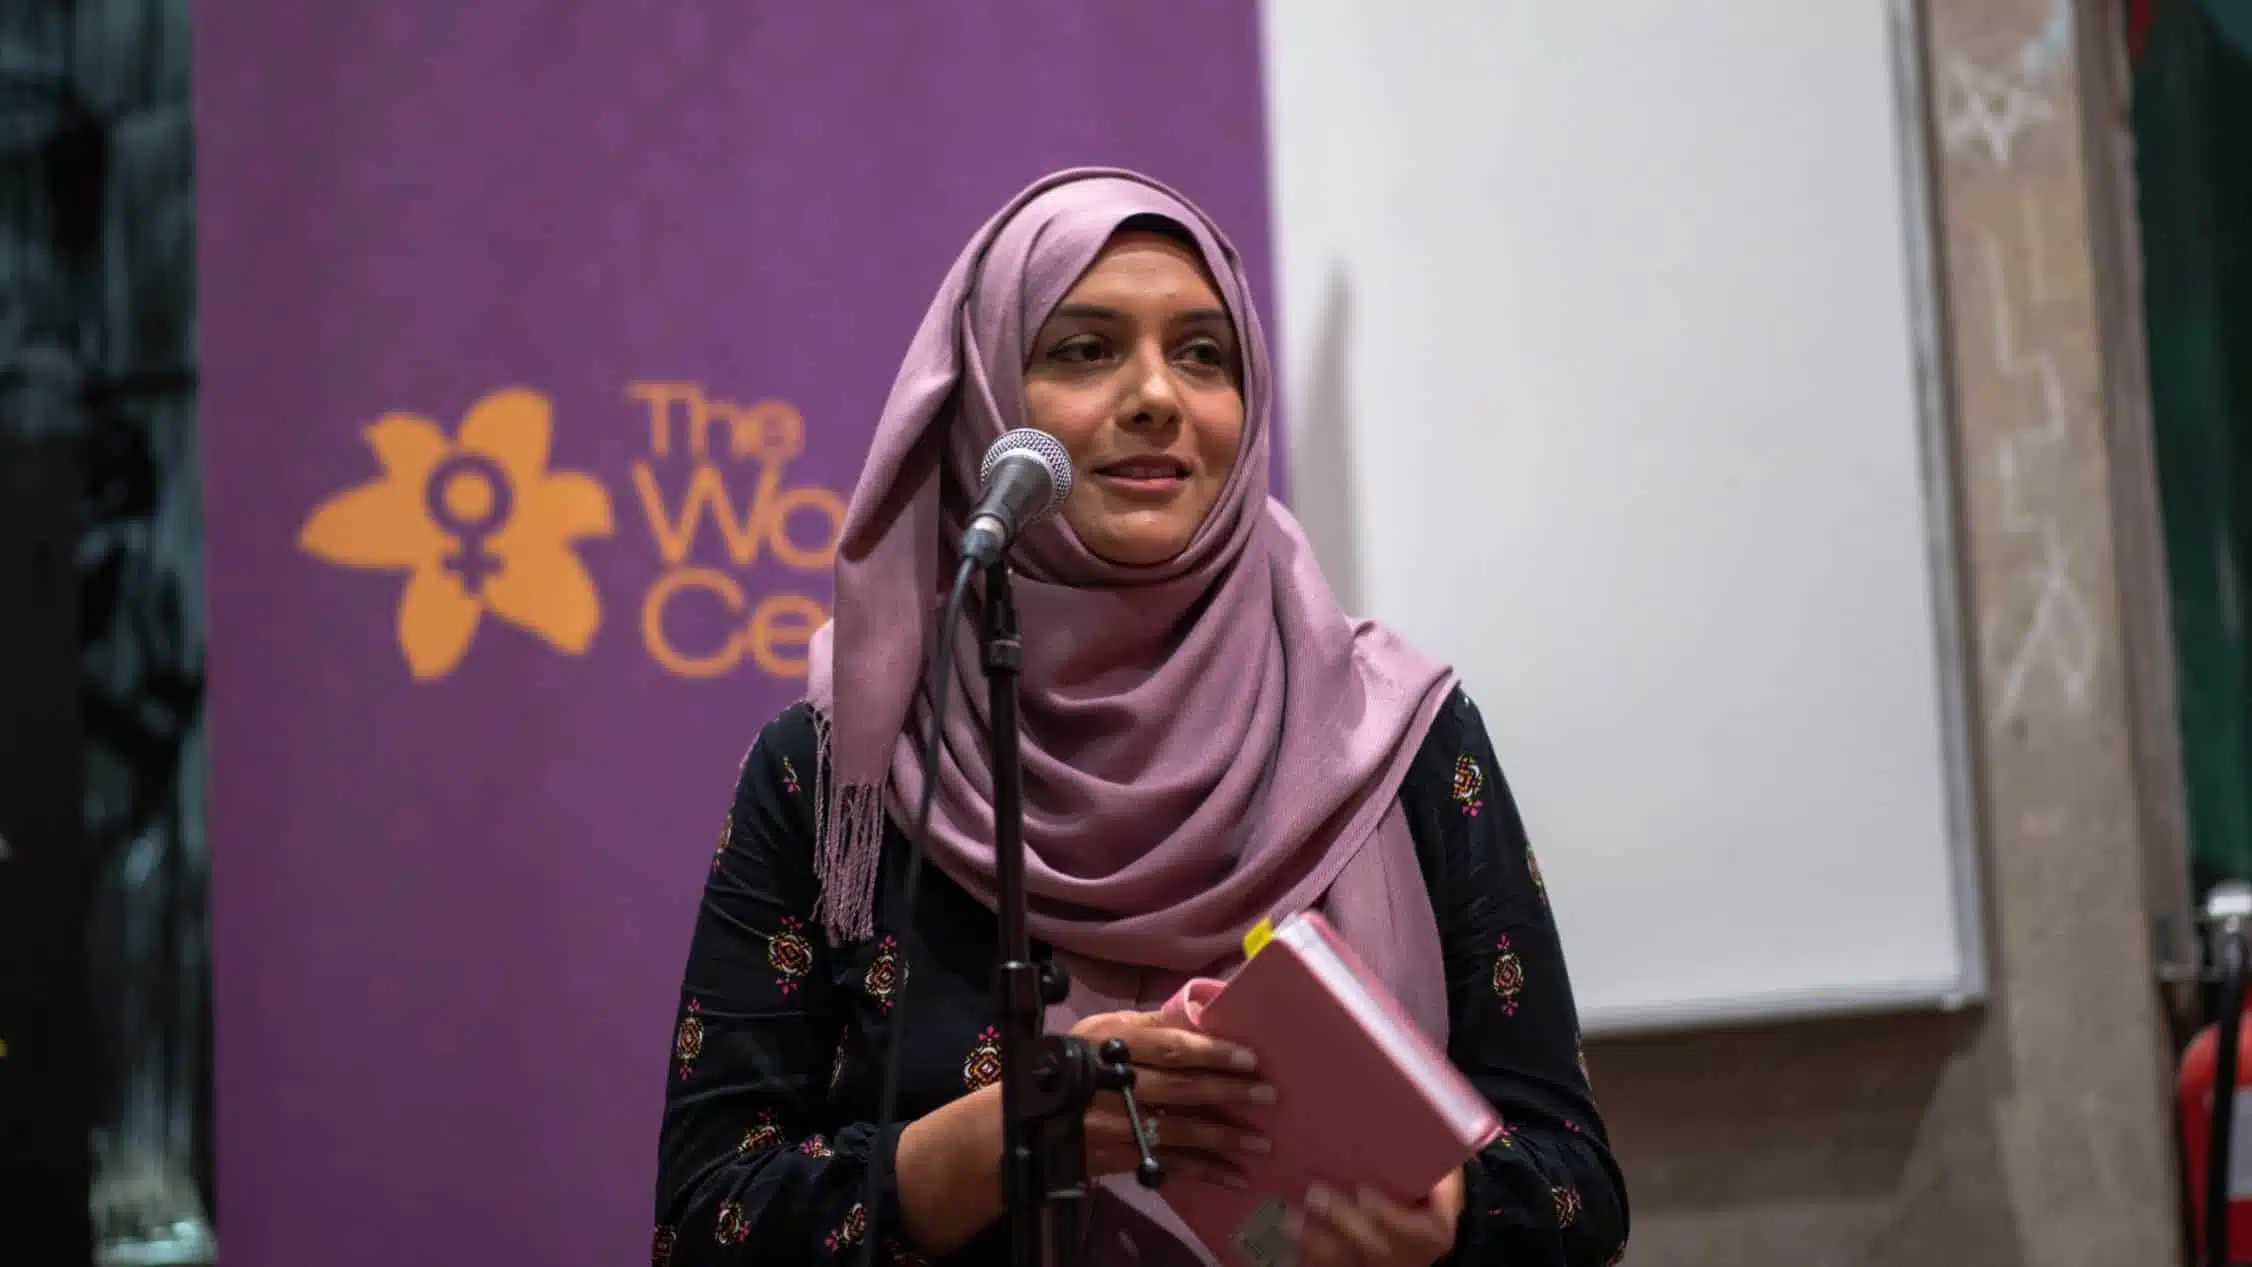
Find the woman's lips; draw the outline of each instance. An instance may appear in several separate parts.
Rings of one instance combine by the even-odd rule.
[[[1097,468],[1092,474],[1106,487],[1127,495],[1156,498],[1170,495],[1185,483],[1188,475],[1185,465],[1176,461],[1159,459],[1131,459]]]

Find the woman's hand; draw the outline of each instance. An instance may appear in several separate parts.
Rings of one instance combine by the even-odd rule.
[[[1308,1194],[1303,1208],[1291,1224],[1299,1241],[1303,1267],[1427,1267],[1452,1249],[1465,1192],[1462,1172],[1458,1169],[1447,1176],[1420,1202],[1405,1207],[1370,1191],[1351,1198],[1316,1186]]]
[[[1254,1054],[1237,1045],[1167,1024],[1161,1014],[1152,1012],[1115,1012],[1086,1017],[1071,1032],[1097,1046],[1114,1037],[1126,1042],[1136,1073],[1134,1094],[1145,1121],[1155,1135],[1155,1153],[1169,1175],[1240,1185],[1239,1157],[1268,1150],[1268,1141],[1246,1128],[1237,1115],[1246,1106],[1274,1103],[1273,1089],[1257,1080]],[[1094,1101],[1084,1119],[1089,1176],[1132,1172],[1140,1159],[1121,1095],[1106,1092]]]
[[[1248,1052],[1222,1041],[1165,1025],[1159,1013],[1124,1012],[1087,1017],[1072,1032],[1097,1045],[1113,1037],[1126,1041],[1137,1071],[1135,1094],[1146,1118],[1159,1114],[1157,1152],[1171,1174],[1223,1183],[1240,1181],[1234,1157],[1263,1150],[1264,1143],[1228,1117],[1226,1109],[1272,1101],[1272,1092],[1250,1076],[1255,1063]],[[903,1225],[918,1252],[934,1257],[950,1255],[1004,1213],[1000,1168],[1003,1135],[1001,1088],[997,1083],[949,1103],[906,1125],[898,1139],[895,1172]],[[1120,1095],[1100,1095],[1085,1116],[1088,1173],[1093,1176],[1131,1172],[1140,1160]]]

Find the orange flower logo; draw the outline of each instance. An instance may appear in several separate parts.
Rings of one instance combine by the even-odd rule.
[[[332,564],[409,574],[396,618],[399,643],[413,676],[423,681],[443,677],[461,663],[484,613],[490,612],[570,654],[584,654],[600,622],[600,599],[572,543],[614,531],[608,492],[589,474],[547,471],[552,426],[550,401],[535,391],[511,388],[490,394],[472,406],[451,442],[435,422],[413,414],[388,413],[365,431],[384,474],[328,500],[315,510],[300,534],[299,548]]]

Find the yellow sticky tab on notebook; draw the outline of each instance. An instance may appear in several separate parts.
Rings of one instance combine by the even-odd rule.
[[[1247,960],[1256,955],[1273,938],[1274,930],[1271,919],[1262,919],[1245,933],[1243,940],[1244,955]]]

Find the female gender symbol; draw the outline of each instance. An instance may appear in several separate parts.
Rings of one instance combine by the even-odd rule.
[[[463,452],[447,457],[432,472],[425,486],[425,508],[432,522],[461,542],[459,548],[443,557],[446,567],[457,575],[471,594],[479,593],[484,580],[502,570],[502,560],[488,550],[484,542],[508,521],[512,508],[512,490],[505,471],[492,459],[482,454]],[[459,488],[468,505],[458,506],[448,501],[446,492]]]

